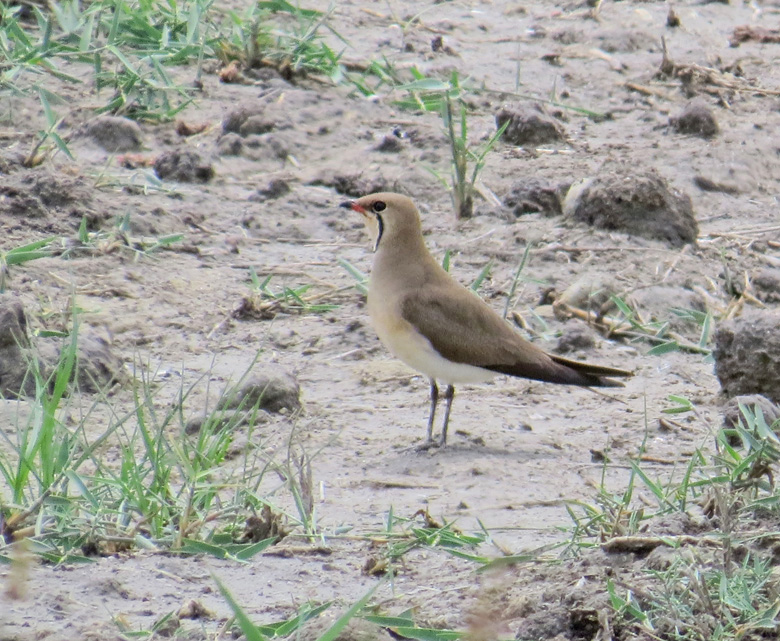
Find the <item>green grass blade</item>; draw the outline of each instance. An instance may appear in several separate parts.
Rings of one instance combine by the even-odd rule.
[[[333,602],[331,601],[315,607],[307,604],[300,608],[298,614],[294,617],[286,621],[270,625],[263,625],[257,626],[262,633],[269,637],[286,637],[297,631],[305,622],[318,616],[332,606]]]
[[[713,318],[712,314],[709,311],[706,315],[702,324],[701,333],[699,341],[699,346],[702,348],[706,348],[706,346],[709,342],[711,333]]]
[[[442,266],[445,271],[449,272],[450,270],[451,250],[447,249],[443,257],[442,262]]]
[[[466,634],[458,631],[450,630],[429,628],[407,627],[398,627],[393,630],[400,638],[414,639],[418,641],[452,641],[459,639]]]
[[[633,471],[643,482],[647,488],[651,491],[658,501],[660,506],[665,508],[671,506],[661,486],[657,483],[651,480],[647,475],[635,461],[631,460],[630,463]]]
[[[522,554],[503,556],[493,559],[481,567],[477,569],[477,573],[482,573],[497,568],[505,567],[517,564],[527,563],[535,561],[539,558],[540,551],[533,551],[528,553]]]
[[[418,641],[453,641],[464,636],[463,632],[445,629],[427,628],[423,628],[415,626],[411,618],[407,618],[402,616],[380,616],[370,615],[362,618],[367,621],[391,630],[392,635],[396,638],[414,639]]]
[[[410,614],[408,617],[403,615],[397,616],[368,615],[361,618],[382,627],[396,628],[399,627],[413,627],[414,623]]]
[[[649,350],[648,349],[647,355],[655,356],[659,356],[670,352],[679,351],[680,347],[678,342],[674,340],[671,340],[655,346]]]
[[[322,15],[322,12],[311,9],[302,9],[291,4],[286,0],[270,0],[266,1],[261,1],[257,2],[257,8],[272,12],[285,12],[297,17],[316,18]]]
[[[362,610],[379,587],[384,583],[385,579],[380,579],[364,596],[355,603],[343,614],[334,623],[325,633],[318,637],[316,641],[337,641],[341,632],[349,622],[353,618]]]
[[[241,630],[245,636],[247,641],[269,641],[251,621],[244,611],[234,599],[225,586],[216,576],[212,575],[217,585],[220,592],[233,612]]]
[[[482,269],[470,287],[472,291],[477,292],[480,287],[485,279],[489,277],[494,264],[493,259],[490,259],[486,265]]]
[[[521,275],[527,264],[530,254],[532,243],[528,243],[525,248],[523,255],[516,271],[509,291],[507,295],[505,306],[503,314],[503,317],[506,321],[511,304],[516,292]]]
[[[246,561],[271,546],[278,541],[278,537],[271,537],[252,544],[244,545],[238,550],[234,550],[233,555],[239,560]]]
[[[694,410],[694,407],[690,400],[684,397],[673,395],[669,395],[668,400],[677,404],[677,407],[665,408],[661,411],[664,413],[671,414],[683,413]]]
[[[357,282],[355,286],[362,294],[366,295],[368,292],[367,282],[368,280],[368,276],[345,259],[339,259],[339,263]]]
[[[71,160],[75,160],[75,159],[68,147],[67,144],[61,137],[58,133],[53,131],[49,133],[49,137],[54,141],[58,149],[62,152]]]

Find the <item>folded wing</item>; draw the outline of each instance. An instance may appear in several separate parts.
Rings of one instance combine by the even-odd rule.
[[[523,338],[475,294],[463,287],[442,289],[436,286],[429,286],[408,294],[401,302],[401,315],[422,334],[444,358],[457,363],[463,363],[509,375],[553,383],[600,387],[615,387],[623,384],[607,377],[628,377],[632,375],[630,371],[574,361],[548,354]]]

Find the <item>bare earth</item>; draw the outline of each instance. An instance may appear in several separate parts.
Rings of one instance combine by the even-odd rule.
[[[294,537],[247,564],[137,551],[101,558],[93,565],[31,568],[24,599],[0,604],[0,639],[117,639],[116,617],[139,631],[193,598],[205,605],[214,618],[182,623],[191,638],[212,638],[230,613],[211,576],[219,576],[256,622],[278,622],[306,600],[352,604],[378,580],[361,572],[369,556],[382,551],[357,538],[329,537],[343,525],[360,535],[383,530],[388,509],[408,518],[421,509],[470,533],[485,525],[501,548],[515,553],[567,538],[558,528],[572,525],[563,501],[591,501],[603,474],[602,453],[611,459],[606,487],[621,491],[633,456],[647,433],[645,469],[664,477],[698,447],[709,447],[722,405],[712,363],[699,354],[679,352],[647,357],[648,344],[607,340],[595,332],[595,347],[576,350],[568,356],[635,370],[625,389],[604,394],[500,377],[492,384],[458,389],[447,449],[420,453],[428,407],[427,382],[388,356],[368,324],[363,298],[339,258],[368,273],[372,256],[358,216],[336,206],[347,197],[328,186],[336,175],[359,191],[377,186],[407,193],[420,205],[428,245],[438,258],[451,249],[452,274],[469,284],[492,257],[495,267],[480,293],[500,312],[527,242],[534,243],[513,308],[537,331],[536,343],[552,351],[561,332],[587,326],[580,320],[561,321],[540,303],[547,288],[562,292],[579,279],[606,281],[626,296],[658,284],[671,288],[647,303],[648,315],[669,316],[678,293],[694,291],[716,314],[726,306],[725,269],[737,280],[777,260],[778,221],[780,45],[749,42],[732,49],[727,41],[737,25],[778,24],[778,7],[769,1],[760,16],[750,5],[683,1],[675,6],[682,26],[668,28],[666,2],[604,2],[596,20],[573,3],[478,1],[426,3],[419,23],[400,29],[422,6],[412,2],[368,3],[343,0],[336,9],[334,23],[350,44],[344,59],[361,62],[383,55],[399,66],[415,65],[428,76],[447,78],[452,70],[489,89],[474,98],[469,137],[475,145],[495,130],[494,115],[502,105],[518,103],[510,91],[612,114],[601,121],[547,104],[546,113],[560,117],[566,136],[560,143],[519,148],[500,143],[489,156],[481,182],[501,199],[514,184],[533,178],[566,183],[611,171],[653,170],[691,198],[699,227],[699,243],[679,249],[665,243],[571,224],[537,213],[516,218],[508,209],[478,200],[474,218],[456,222],[448,193],[425,167],[449,174],[448,152],[438,115],[398,110],[388,94],[373,102],[314,78],[290,84],[279,78],[247,85],[221,83],[214,67],[182,120],[210,125],[201,135],[178,137],[173,124],[141,125],[148,157],[173,149],[195,149],[212,162],[216,175],[208,184],[164,182],[175,194],[93,184],[145,184],[141,175],[82,137],[74,137],[75,164],[59,156],[35,171],[8,164],[0,184],[17,185],[31,171],[65,191],[76,182],[86,186],[85,197],[32,218],[2,210],[0,247],[5,250],[51,234],[74,237],[84,213],[108,229],[116,216],[129,215],[132,235],[149,237],[182,232],[185,241],[147,257],[120,250],[66,260],[52,257],[14,268],[9,286],[33,318],[68,309],[73,292],[86,324],[109,336],[127,364],[146,363],[157,375],[161,408],[206,373],[187,406],[193,416],[258,358],[293,372],[300,382],[305,410],[296,417],[274,416],[253,439],[282,456],[290,438],[313,457],[317,517],[327,554]],[[531,564],[477,576],[474,563],[424,548],[407,555],[397,577],[375,595],[384,612],[397,613],[414,606],[418,624],[462,628],[489,611],[501,637],[592,638],[563,627],[523,628],[573,585],[603,595],[605,569],[618,562],[603,555],[563,566]],[[291,126],[273,131],[294,162],[261,148],[235,157],[219,153],[223,119],[239,105],[255,105],[266,100]],[[271,320],[237,319],[232,315],[250,291],[249,266],[274,287],[314,284],[337,309],[320,314],[281,313]],[[27,153],[44,120],[37,99],[16,98],[2,132],[5,159]],[[709,139],[674,132],[668,125],[693,96],[714,111],[721,133]],[[662,61],[661,36],[674,64],[707,66],[733,86],[705,80],[684,91],[678,77],[655,78]],[[62,133],[74,132],[94,117],[90,86],[57,86],[71,100]],[[678,429],[661,430],[658,420],[670,394],[686,397],[698,406],[704,420],[683,418]],[[292,190],[277,197],[249,199],[275,179],[285,180]],[[373,150],[394,129],[403,134],[394,153]],[[709,192],[696,187],[696,176],[729,189]],[[293,513],[292,498],[281,492],[272,499]],[[430,41],[441,34],[445,48],[433,53]],[[497,557],[500,548],[486,545],[478,552]],[[680,330],[695,343],[698,331]],[[9,400],[2,415],[17,411]],[[189,82],[187,68],[174,73]]]

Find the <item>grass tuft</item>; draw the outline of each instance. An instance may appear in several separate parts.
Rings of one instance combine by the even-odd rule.
[[[603,480],[594,505],[575,501],[568,508],[573,521],[567,555],[597,545],[610,552],[648,552],[660,546],[671,550],[671,561],[662,569],[655,568],[606,580],[606,589],[612,610],[612,629],[621,630],[620,639],[650,634],[650,638],[686,641],[757,639],[780,632],[780,603],[772,560],[763,541],[776,539],[777,534],[771,526],[780,516],[780,497],[774,485],[772,468],[780,458],[780,421],[768,426],[759,407],[740,407],[741,417],[736,426],[714,430],[717,450],[710,461],[698,448],[677,475],[673,474],[665,481],[657,480],[641,463],[641,455],[632,460],[628,485],[622,492],[609,493]],[[686,515],[700,510],[710,527],[679,535],[645,534],[646,524],[671,514]],[[672,413],[698,413],[693,403],[683,397],[670,397]],[[648,492],[655,504],[639,496]]]
[[[201,380],[179,390],[177,403],[164,407],[157,401],[162,386],[149,369],[136,365],[128,411],[125,401],[101,393],[87,407],[71,386],[77,367],[78,319],[76,315],[54,373],[46,380],[34,362],[29,374],[35,380],[35,396],[28,401],[29,413],[18,420],[15,431],[1,432],[4,443],[0,451],[0,502],[5,540],[28,539],[32,551],[54,562],[77,561],[130,548],[169,549],[189,553],[205,553],[242,562],[289,533],[278,521],[267,497],[257,492],[266,474],[274,466],[275,451],[264,444],[269,435],[254,445],[252,439],[261,413],[257,406],[240,408],[229,417],[219,410],[208,410],[194,433],[188,427],[185,411]],[[253,513],[266,513],[269,526],[265,529],[253,524]],[[233,446],[238,433],[246,434],[247,445],[234,452]],[[87,433],[87,424],[105,425],[99,434]],[[0,558],[8,558],[10,546],[0,544]],[[78,414],[80,422],[74,428],[66,418]],[[225,462],[239,455],[240,464],[227,467]]]

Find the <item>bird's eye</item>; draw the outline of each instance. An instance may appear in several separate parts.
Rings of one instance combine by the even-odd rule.
[[[386,203],[382,201],[378,201],[374,203],[373,202],[372,209],[374,212],[379,213],[385,210],[386,208]]]

